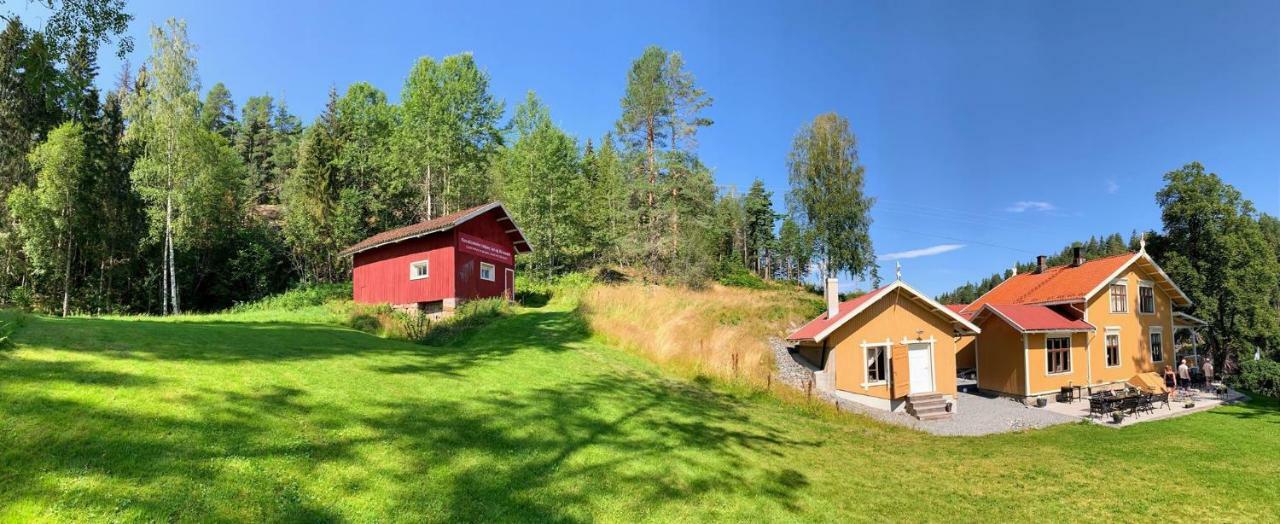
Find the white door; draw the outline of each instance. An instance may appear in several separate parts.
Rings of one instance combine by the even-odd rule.
[[[929,393],[935,391],[932,350],[931,344],[925,343],[921,344],[908,344],[910,394]]]

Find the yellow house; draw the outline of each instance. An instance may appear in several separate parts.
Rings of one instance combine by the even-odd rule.
[[[956,356],[961,338],[978,334],[980,330],[959,314],[919,292],[900,280],[856,298],[840,303],[835,295],[836,282],[830,278],[827,283],[828,311],[795,331],[788,338],[800,355],[814,367],[817,386],[839,398],[886,410],[905,410],[922,419],[943,418],[956,409]]]
[[[1176,324],[1172,306],[1189,307],[1192,301],[1144,251],[1085,261],[1077,248],[1072,264],[1045,268],[1044,257],[1039,257],[1036,271],[1011,277],[959,311],[982,330],[976,338],[974,361],[979,389],[1020,397],[1034,397],[1059,393],[1062,387],[1099,388],[1126,381],[1142,372],[1160,372],[1174,366],[1173,332]]]

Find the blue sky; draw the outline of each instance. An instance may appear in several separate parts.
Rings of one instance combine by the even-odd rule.
[[[850,119],[867,169],[867,191],[878,199],[871,232],[878,255],[898,254],[906,281],[932,295],[1093,235],[1160,227],[1154,197],[1164,173],[1196,159],[1237,187],[1261,210],[1280,215],[1280,31],[1280,2],[877,2],[773,3],[583,2],[501,5],[461,2],[396,6],[372,2],[133,2],[134,65],[146,58],[148,26],[173,16],[187,19],[205,87],[222,80],[240,103],[249,95],[266,93],[286,98],[292,110],[308,121],[322,109],[328,89],[368,80],[395,98],[414,59],[470,51],[491,76],[493,92],[513,108],[529,89],[539,93],[560,125],[583,140],[612,129],[629,64],[649,43],[680,51],[715,103],[709,114],[717,123],[701,135],[701,154],[720,184],[744,189],[757,177],[773,190],[779,207],[787,184],[785,158],[796,130],[820,112],[835,111]],[[111,84],[120,67],[113,56],[102,57],[103,84]],[[894,261],[885,259],[880,272],[891,279]]]

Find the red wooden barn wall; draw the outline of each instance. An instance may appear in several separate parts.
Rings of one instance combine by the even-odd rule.
[[[376,303],[407,304],[440,300],[454,296],[454,235],[449,231],[424,237],[412,239],[354,254],[353,267],[354,300],[359,303]],[[429,278],[409,280],[410,263],[429,259]]]
[[[456,255],[457,280],[456,285],[457,297],[466,299],[502,296],[504,289],[505,270],[513,267],[504,261],[489,258],[458,251]],[[510,221],[497,221],[503,214],[497,208],[458,226],[457,231],[485,239],[501,246],[514,256],[515,252],[512,241],[504,230],[513,228]],[[495,278],[493,282],[480,280],[480,261],[495,264]]]
[[[470,299],[502,296],[505,288],[506,270],[513,267],[504,261],[457,251],[457,232],[479,237],[499,245],[514,255],[514,245],[505,230],[512,227],[510,221],[497,221],[503,214],[495,208],[452,229],[420,238],[402,241],[355,254],[353,261],[353,288],[354,300],[359,303],[409,304],[442,300],[448,298]],[[430,261],[429,278],[410,280],[410,263],[425,259]],[[495,277],[493,281],[480,280],[480,261],[495,264]]]

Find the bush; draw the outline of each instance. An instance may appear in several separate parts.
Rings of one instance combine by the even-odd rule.
[[[736,287],[761,290],[769,288],[767,283],[762,279],[744,268],[736,268],[731,271],[721,276],[719,280],[720,284],[731,287]]]
[[[457,308],[452,316],[446,317],[437,322],[428,323],[428,328],[421,337],[409,339],[429,345],[441,345],[451,342],[481,326],[495,319],[510,313],[511,309],[510,303],[502,298],[489,298],[465,302]]]
[[[352,295],[352,285],[349,281],[344,283],[316,284],[302,286],[253,302],[239,304],[230,309],[234,312],[263,311],[272,310],[295,310],[313,306],[318,306],[334,300],[349,300]]]
[[[1227,379],[1233,388],[1261,395],[1280,399],[1280,362],[1269,360],[1251,360],[1240,363],[1240,373]]]

